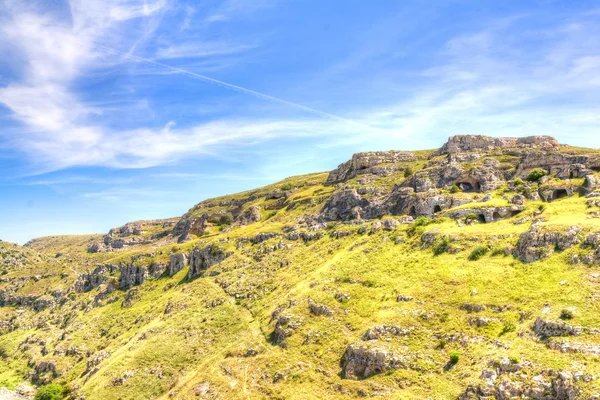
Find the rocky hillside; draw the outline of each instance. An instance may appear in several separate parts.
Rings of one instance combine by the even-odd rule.
[[[180,218],[130,222],[100,235],[37,238],[23,247],[0,242],[0,384],[6,392],[52,382],[66,386],[72,399],[338,399],[372,397],[385,399],[514,398],[557,399],[600,398],[600,313],[600,151],[558,144],[552,137],[502,138],[454,136],[438,150],[358,153],[333,171],[294,177],[256,190],[202,201]]]

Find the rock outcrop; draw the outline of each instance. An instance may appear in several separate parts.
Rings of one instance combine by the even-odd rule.
[[[243,212],[236,218],[235,222],[236,222],[243,226],[251,224],[257,222],[261,219],[260,209],[256,206],[251,206]]]
[[[381,176],[389,175],[392,172],[398,170],[398,166],[383,166],[380,164],[386,164],[408,162],[412,162],[417,159],[413,153],[405,151],[381,151],[379,152],[367,152],[354,154],[350,160],[340,165],[330,173],[327,179],[327,184],[332,184],[342,182],[352,178],[360,174],[364,174],[368,173]]]
[[[148,272],[146,267],[142,266],[132,265],[125,265],[120,268],[121,273],[119,279],[119,288],[122,290],[127,290],[134,286],[143,284],[148,276]]]
[[[392,325],[378,325],[368,329],[363,335],[362,339],[367,341],[371,340],[375,340],[383,338],[387,336],[406,336],[410,334],[410,329],[403,329],[398,326]]]
[[[117,266],[110,264],[99,264],[92,272],[79,274],[73,286],[73,287],[76,292],[86,292],[90,291],[99,286],[113,273],[117,272],[118,268]]]
[[[410,360],[406,357],[396,354],[385,348],[381,347],[372,347],[360,345],[349,345],[346,350],[342,360],[343,370],[343,374],[346,379],[363,379],[389,370],[402,368],[406,369],[410,368]]]
[[[368,201],[362,199],[355,189],[347,189],[335,193],[331,196],[321,211],[321,214],[325,220],[329,221],[338,220],[357,220],[362,218],[363,209],[369,205]]]
[[[459,396],[459,400],[500,399],[510,399],[525,398],[539,400],[574,400],[580,395],[581,391],[575,384],[579,381],[589,382],[592,378],[582,374],[574,374],[568,371],[542,370],[531,377],[522,370],[532,368],[531,363],[513,363],[508,358],[504,358],[499,361],[490,361],[487,368],[483,370],[480,378],[483,384],[470,386]]]
[[[504,137],[499,138],[477,135],[457,135],[450,138],[433,156],[470,152],[477,152],[488,153],[500,150],[504,151],[509,150],[532,150],[555,151],[559,149],[559,143],[553,138],[549,136],[534,136],[515,138]]]
[[[548,257],[556,249],[561,250],[565,250],[576,245],[583,240],[579,236],[580,228],[575,226],[564,229],[554,230],[554,231],[549,228],[544,228],[538,224],[532,224],[530,230],[521,234],[515,251],[515,256],[524,262],[529,263]]]
[[[515,206],[496,207],[468,208],[449,212],[452,219],[459,219],[469,215],[477,215],[482,220],[488,223],[513,217],[517,215],[523,211],[524,206],[520,205],[513,205]]]
[[[188,274],[188,279],[192,279],[201,275],[207,269],[212,266],[221,262],[232,254],[231,252],[224,252],[222,249],[215,245],[212,244],[204,248],[197,248],[192,251],[189,258],[189,262],[190,268]]]
[[[537,318],[534,324],[533,329],[535,334],[542,338],[547,338],[555,336],[578,336],[583,332],[583,328],[569,325],[563,322],[554,321],[546,320],[541,318]]]
[[[179,254],[172,254],[170,257],[170,262],[168,268],[168,275],[171,276],[175,275],[178,272],[183,269],[187,265],[188,261],[188,257],[187,255],[182,253],[177,253]]]

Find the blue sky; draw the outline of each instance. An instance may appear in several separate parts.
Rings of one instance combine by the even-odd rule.
[[[470,133],[497,136],[552,135],[564,143],[600,148],[600,7],[597,1],[495,1],[475,0],[387,1],[235,0],[213,1],[156,0],[48,0],[42,1],[0,0],[0,239],[21,242],[43,235],[103,232],[130,220],[179,216],[204,198],[258,187],[292,175],[332,169],[358,151],[436,148],[450,135]]]

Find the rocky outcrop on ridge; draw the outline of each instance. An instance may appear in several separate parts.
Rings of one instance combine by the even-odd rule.
[[[345,181],[360,174],[366,174],[368,173],[381,176],[389,175],[390,172],[398,170],[398,166],[385,166],[381,164],[389,164],[415,161],[416,157],[413,153],[405,151],[381,151],[379,152],[369,152],[357,153],[352,156],[352,159],[338,166],[335,170],[331,172],[327,180],[327,184],[332,184]]]

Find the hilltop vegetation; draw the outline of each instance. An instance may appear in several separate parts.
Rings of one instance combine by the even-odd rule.
[[[476,136],[457,136],[436,151],[359,153],[333,171],[294,177],[260,189],[203,201],[180,218],[131,222],[102,235],[39,238],[22,247],[0,242],[3,263],[0,281],[0,385],[12,390],[25,380],[34,385],[61,384],[73,399],[336,399],[374,397],[385,399],[511,398],[561,399],[590,398],[599,392],[600,316],[598,308],[600,277],[600,151],[567,147],[548,137],[494,139]]]

